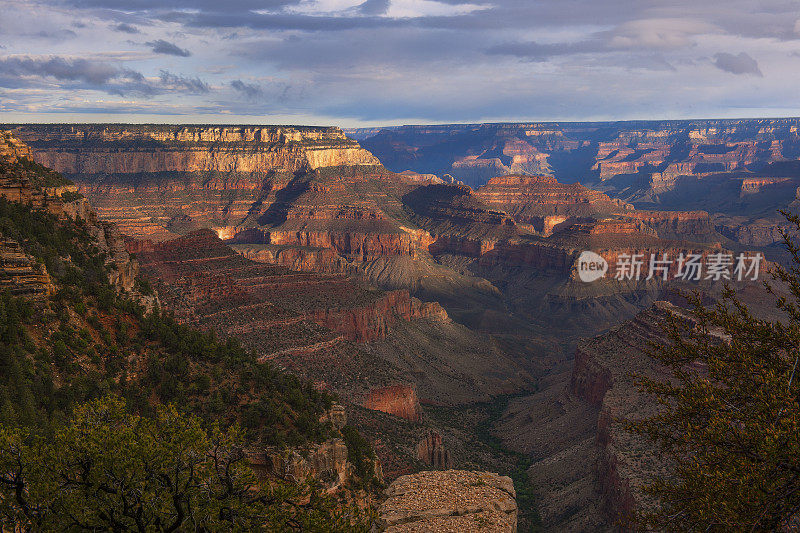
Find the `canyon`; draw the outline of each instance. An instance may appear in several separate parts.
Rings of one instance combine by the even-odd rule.
[[[800,154],[800,120],[793,118],[561,123],[518,123],[411,126],[346,130],[391,169],[452,177],[474,187],[482,186],[494,177],[508,174],[549,175],[564,183],[581,182],[639,209],[681,210],[706,210],[713,216],[737,217],[734,223],[719,221],[720,231],[745,245],[770,246],[781,242],[776,231],[761,229],[766,225],[787,228],[784,222],[775,212],[777,208],[793,207],[800,178],[796,162]]]
[[[791,138],[767,155],[747,145],[768,137],[795,135],[777,122],[773,129],[753,130],[745,123],[696,135],[697,123],[479,125],[392,128],[370,133],[364,143],[378,158],[337,128],[285,127],[84,125],[15,125],[12,131],[31,145],[25,156],[64,173],[74,183],[59,193],[76,213],[85,195],[97,208],[98,220],[124,234],[103,232],[110,257],[129,258],[152,283],[159,300],[180,322],[214,331],[224,339],[235,337],[265,360],[339,396],[351,421],[375,446],[387,482],[428,468],[513,471],[520,458],[486,444],[486,420],[504,448],[534,459],[525,475],[540,496],[540,513],[545,527],[579,530],[606,527],[641,500],[635,487],[643,465],[630,465],[641,444],[629,441],[611,421],[632,390],[623,373],[643,360],[641,343],[657,337],[656,325],[667,311],[661,301],[677,288],[719,293],[718,283],[654,279],[614,280],[614,273],[625,257],[658,255],[769,252],[781,225],[761,208],[792,188],[792,177],[757,177],[759,161],[768,167],[793,153]],[[735,193],[679,200],[685,178],[644,177],[652,165],[672,164],[680,142],[714,144],[716,136],[744,145],[728,152],[709,148],[689,150],[695,184],[736,184]],[[263,467],[300,473],[323,469],[342,481],[341,450],[335,442],[304,459],[262,457]],[[586,284],[578,276],[578,258],[585,249],[597,252],[609,263],[606,277]],[[701,177],[703,153],[721,160],[730,152],[737,162]],[[424,166],[444,149],[469,153],[445,167]],[[502,398],[511,399],[498,420],[491,414]],[[668,144],[674,148],[646,148],[644,143]],[[120,284],[133,283],[122,268]],[[470,144],[479,138],[484,153]]]

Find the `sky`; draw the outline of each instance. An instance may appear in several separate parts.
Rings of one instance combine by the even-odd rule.
[[[348,127],[422,123],[800,116],[800,2],[793,0],[100,0],[0,0],[0,122],[108,122],[314,124]]]

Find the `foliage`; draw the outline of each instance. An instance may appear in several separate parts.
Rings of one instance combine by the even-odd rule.
[[[224,431],[215,424],[206,432],[198,418],[183,414],[173,405],[159,407],[152,419],[128,413],[123,401],[112,396],[78,406],[70,423],[55,430],[52,436],[29,434],[23,431],[0,428],[0,518],[3,530],[14,528],[42,531],[99,530],[175,531],[180,530],[211,531],[225,530],[314,531],[327,532],[366,530],[358,512],[299,485],[260,483],[242,451],[243,436],[235,426]]]
[[[69,191],[69,190],[62,193],[61,196],[62,201],[67,203],[72,202],[84,198],[82,194],[75,191]]]
[[[137,298],[108,283],[114,266],[93,236],[98,231],[84,220],[71,220],[0,198],[0,235],[19,242],[24,251],[46,266],[56,293],[45,300],[29,300],[0,290],[0,521],[0,530],[16,525],[25,530],[176,530],[365,531],[361,514],[349,506],[320,495],[313,483],[286,485],[273,480],[268,486],[258,481],[244,459],[241,446],[299,446],[331,437],[332,425],[319,421],[334,400],[311,385],[258,360],[235,339],[220,339],[212,332],[188,327],[157,307],[146,312]],[[138,294],[154,293],[147,279],[134,283]],[[174,405],[194,414],[184,416]]]
[[[368,489],[373,488],[375,489],[380,488],[380,483],[375,474],[375,464],[377,458],[373,449],[369,442],[353,427],[348,425],[343,428],[341,432],[348,452],[348,461],[354,466],[357,481],[361,488]]]
[[[0,158],[0,174],[13,178],[25,178],[30,179],[35,186],[42,187],[55,187],[73,184],[73,182],[65,178],[59,173],[45,167],[26,157],[20,157],[12,163],[7,158]]]
[[[627,428],[657,442],[671,473],[654,477],[645,489],[662,504],[654,511],[641,514],[639,525],[646,528],[693,531],[761,531],[781,529],[800,509],[800,376],[796,375],[800,351],[800,250],[785,233],[784,239],[793,259],[790,269],[775,268],[773,276],[788,288],[791,295],[778,297],[773,287],[765,283],[767,290],[777,298],[776,305],[784,316],[780,321],[756,318],[730,287],[726,289],[720,302],[709,308],[703,306],[698,296],[690,296],[693,306],[688,321],[675,317],[664,325],[669,341],[654,346],[651,355],[670,370],[671,380],[643,379],[643,389],[656,396],[662,408],[658,414],[640,421],[628,421]],[[800,231],[800,217],[784,214]]]
[[[63,220],[45,212],[0,198],[0,233],[19,242],[25,250],[44,264],[59,288],[52,301],[33,312],[30,302],[0,292],[0,325],[6,332],[0,339],[0,422],[39,425],[67,416],[72,404],[114,392],[122,395],[141,412],[149,412],[155,403],[173,401],[190,408],[207,421],[241,422],[249,437],[270,445],[299,445],[308,441],[321,441],[329,436],[330,427],[318,421],[332,403],[332,399],[311,385],[260,362],[234,339],[219,339],[211,332],[203,332],[178,323],[171,315],[156,308],[150,313],[108,283],[109,268],[101,251],[97,249],[84,221]],[[147,292],[153,292],[148,281],[141,278],[135,285]]]

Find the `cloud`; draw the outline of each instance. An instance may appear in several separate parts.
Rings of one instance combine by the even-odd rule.
[[[301,0],[230,0],[224,3],[217,0],[171,0],[168,5],[173,9],[181,9],[211,12],[246,11],[262,9],[281,9],[287,6],[298,4]],[[145,12],[153,10],[161,10],[165,7],[163,0],[69,0],[68,3],[79,8],[97,8],[122,11],[127,13],[138,12]]]
[[[161,39],[151,41],[144,43],[151,47],[153,52],[157,54],[172,55],[182,57],[189,57],[192,53],[185,49],[180,48],[175,44]]]
[[[253,84],[246,83],[240,80],[234,80],[230,82],[232,88],[241,93],[250,99],[255,99],[263,94],[263,90],[260,86]]]
[[[583,41],[568,43],[553,43],[544,44],[536,42],[512,42],[495,45],[487,49],[486,53],[492,55],[508,55],[527,59],[533,61],[545,61],[555,56],[564,55],[598,52],[604,50],[604,44],[595,40],[593,41]]]
[[[124,74],[119,68],[103,62],[95,62],[82,59],[70,59],[54,56],[47,58],[39,58],[23,56],[0,58],[0,75],[23,77],[27,76],[48,77],[64,81],[80,81],[94,85],[102,85]]]
[[[676,49],[694,45],[696,36],[719,32],[715,26],[706,22],[684,18],[653,18],[629,21],[621,24],[609,33],[609,46],[613,48],[637,48]]]
[[[80,58],[19,56],[0,57],[0,87],[11,88],[44,88],[52,92],[58,88],[65,90],[96,90],[115,95],[137,95],[147,97],[169,93],[194,94],[208,94],[211,89],[209,85],[198,77],[188,77],[174,74],[166,70],[161,70],[157,78],[149,78],[137,71],[112,64],[108,62]]]
[[[760,77],[764,77],[756,60],[744,52],[735,55],[725,52],[714,54],[714,65],[721,70],[738,75],[746,75],[751,74]]]
[[[194,93],[208,93],[210,89],[209,85],[197,77],[191,78],[173,74],[166,70],[161,70],[159,77],[163,88]]]
[[[386,14],[389,8],[390,4],[390,0],[367,0],[358,6],[360,12],[366,15],[381,15]]]
[[[1,51],[0,100],[36,105],[41,111],[74,105],[101,109],[109,94],[121,94],[128,109],[214,109],[258,115],[302,113],[321,122],[395,120],[399,122],[509,120],[568,117],[574,119],[593,117],[630,118],[758,114],[756,110],[800,109],[798,58],[790,54],[800,48],[800,15],[795,2],[784,0],[636,0],[571,0],[567,2],[519,0],[213,0],[15,0],[15,17],[0,17],[0,41],[9,48]],[[23,69],[10,51],[26,51],[38,64]],[[750,82],[721,84],[718,68],[729,74]],[[48,63],[55,48],[67,66]],[[783,79],[760,75],[781,72]],[[79,20],[87,29],[71,24]]]
[[[64,40],[71,39],[77,37],[77,35],[74,31],[66,29],[59,29],[57,30],[42,30],[33,34],[37,37],[50,40]]]
[[[126,23],[121,23],[111,28],[116,31],[131,34],[137,34],[141,32],[136,27]]]

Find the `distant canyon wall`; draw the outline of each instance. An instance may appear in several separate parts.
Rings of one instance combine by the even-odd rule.
[[[377,165],[380,161],[347,137],[339,128],[332,127],[222,126],[86,125],[24,125],[10,126],[11,130],[31,147],[34,158],[43,165],[65,174],[129,174],[163,172],[226,172],[265,173],[278,170],[292,172],[308,167],[312,169],[340,165]]]

